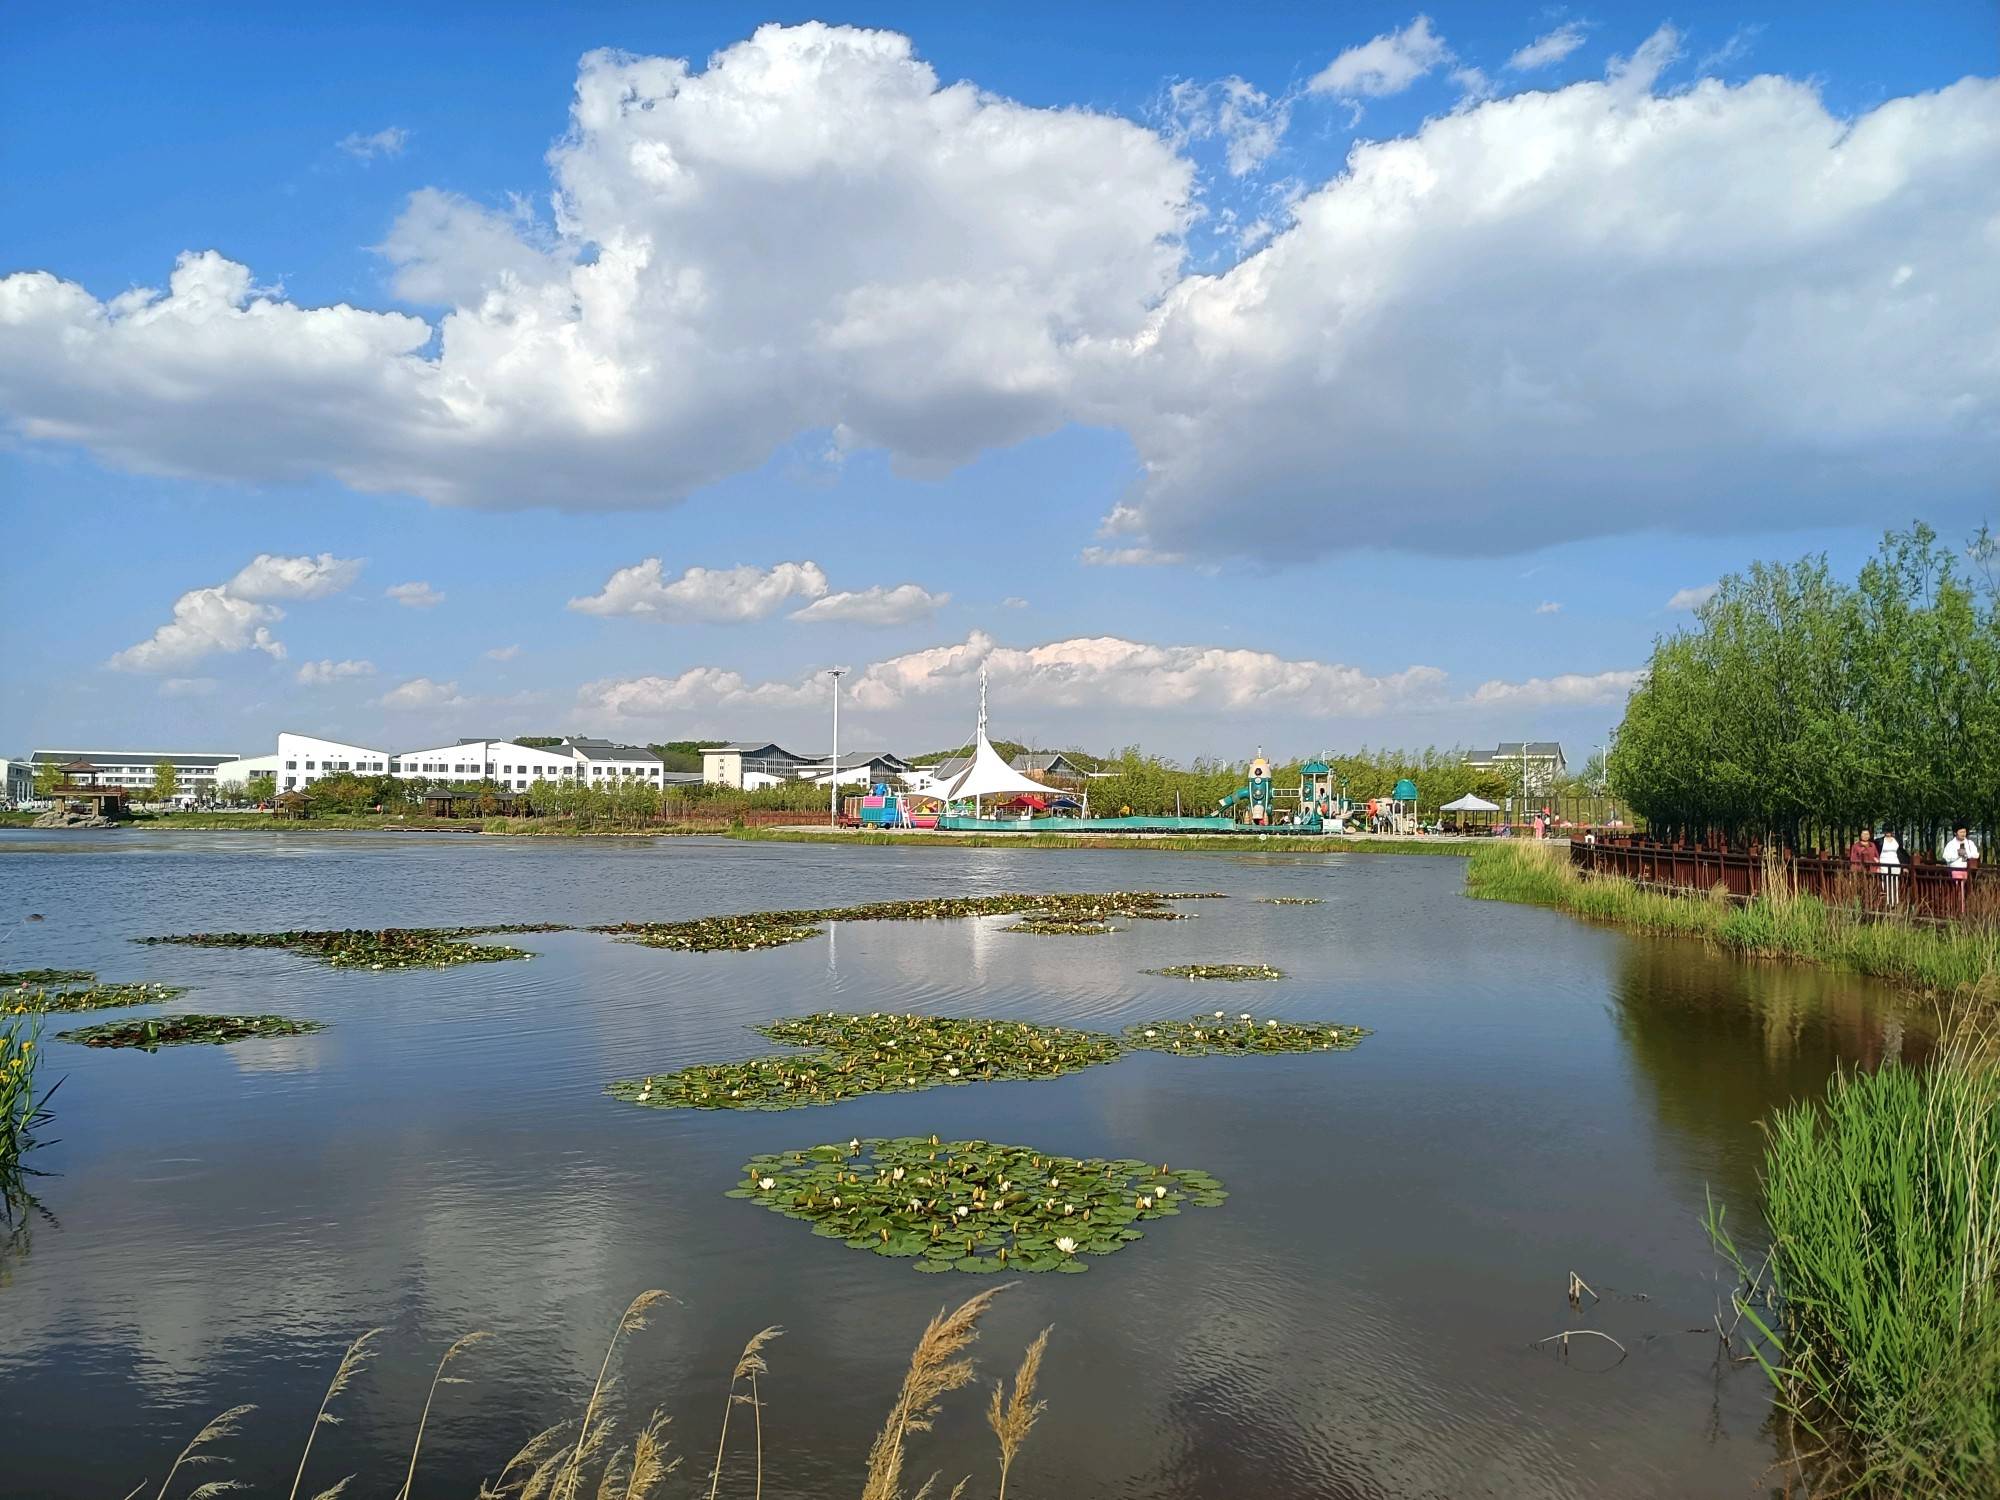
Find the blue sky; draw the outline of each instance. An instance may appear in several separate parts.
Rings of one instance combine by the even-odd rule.
[[[1000,732],[1055,745],[1143,743],[1177,755],[1531,737],[1599,743],[1654,635],[1688,619],[1669,601],[1757,558],[1824,550],[1851,569],[1883,528],[1921,516],[1957,536],[1991,513],[2000,436],[1999,93],[1990,2],[1912,8],[1521,6],[1050,7],[352,6],[279,16],[217,6],[16,9],[0,116],[0,474],[11,540],[0,563],[0,750],[137,744],[262,752],[280,726],[390,745],[571,729],[637,739],[767,736],[823,744],[826,666],[851,668],[844,737],[915,751],[963,738],[984,663]]]

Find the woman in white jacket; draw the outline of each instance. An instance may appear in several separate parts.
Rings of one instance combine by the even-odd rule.
[[[1956,888],[1961,914],[1965,911],[1972,865],[1981,859],[1980,847],[1971,838],[1966,825],[1960,824],[1955,827],[1953,837],[1945,843],[1942,854]]]
[[[1901,865],[1900,845],[1896,836],[1890,832],[1884,832],[1878,842],[1878,865],[1883,879],[1885,906],[1893,908],[1899,905]]]

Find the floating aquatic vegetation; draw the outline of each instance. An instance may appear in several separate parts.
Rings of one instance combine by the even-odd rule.
[[[1259,903],[1286,906],[1301,906],[1323,904],[1323,898],[1302,896],[1257,897]]]
[[[0,995],[0,1012],[17,1014],[35,1012],[68,1012],[131,1007],[168,1001],[186,993],[186,987],[150,982],[125,982],[121,983],[101,983],[69,988],[23,988]]]
[[[1192,980],[1246,981],[1283,979],[1284,972],[1267,964],[1216,963],[1212,964],[1190,964],[1142,971],[1149,974]]]
[[[1116,930],[1109,922],[1045,917],[1032,914],[1009,926],[1005,931],[1035,935],[1106,935]]]
[[[655,1108],[786,1109],[832,1103],[861,1095],[1010,1079],[1048,1078],[1116,1059],[1121,1049],[1116,1039],[1106,1034],[1017,1021],[874,1013],[866,1016],[824,1012],[756,1027],[759,1034],[788,1045],[823,1049],[818,1052],[703,1065],[611,1083],[606,1090],[618,1099]]]
[[[1144,1236],[1137,1224],[1179,1214],[1182,1205],[1217,1206],[1228,1196],[1216,1179],[1204,1172],[1132,1160],[1071,1159],[1023,1147],[975,1140],[945,1142],[935,1136],[861,1139],[751,1158],[742,1183],[727,1194],[813,1224],[813,1233],[888,1257],[913,1259],[917,1271],[1023,1272],[1087,1270],[1083,1257],[1111,1254]]]
[[[460,941],[473,936],[574,930],[567,923],[481,924],[446,928],[312,930],[200,933],[141,938],[140,943],[240,948],[279,948],[303,954],[334,966],[376,969],[441,968],[467,963],[531,958],[525,949]]]
[[[1367,1028],[1333,1023],[1295,1022],[1270,1017],[1258,1018],[1247,1012],[1230,1015],[1220,1010],[1185,1020],[1156,1020],[1126,1028],[1126,1046],[1187,1056],[1268,1054],[1351,1049],[1372,1032]]]
[[[1008,894],[879,902],[847,907],[758,912],[663,923],[635,922],[600,925],[588,930],[615,936],[618,940],[687,952],[744,951],[780,946],[817,935],[825,923],[840,921],[946,920],[989,915],[1029,915],[1043,920],[1103,923],[1113,916],[1150,920],[1184,919],[1188,914],[1174,910],[1167,902],[1220,898],[1218,893],[1172,892],[1119,892],[1105,893]]]
[[[150,1051],[162,1046],[189,1044],[224,1044],[259,1036],[296,1036],[325,1030],[323,1023],[272,1015],[218,1015],[191,1013],[163,1017],[103,1023],[56,1033],[59,1039],[94,1047],[132,1047]]]
[[[96,977],[93,971],[47,968],[40,968],[18,971],[0,972],[0,989],[23,988],[88,983]]]

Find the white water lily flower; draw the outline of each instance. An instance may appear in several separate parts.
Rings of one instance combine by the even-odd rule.
[[[1152,1029],[1148,1029],[1144,1031],[1144,1036],[1149,1039],[1155,1038],[1157,1034],[1156,1030]]]
[[[1063,1235],[1055,1240],[1055,1246],[1063,1255],[1073,1255],[1078,1247],[1075,1239]]]
[[[1060,1186],[1059,1179],[1052,1176],[1049,1180],[1049,1186],[1052,1188],[1056,1188]]]
[[[1214,1018],[1220,1019],[1224,1018],[1225,1012],[1221,1010],[1218,1010],[1213,1013]]]
[[[831,1198],[832,1207],[838,1208],[842,1206],[842,1200],[837,1194]]]
[[[776,1186],[775,1179],[769,1176],[766,1176],[759,1179],[759,1188],[764,1191],[770,1191]]]
[[[1239,1019],[1245,1021],[1249,1021],[1253,1018],[1250,1013],[1239,1013]]]
[[[952,1067],[948,1069],[948,1076],[952,1077],[956,1077],[960,1076],[960,1069],[956,1067]]]
[[[1272,1019],[1266,1021],[1267,1028],[1276,1028],[1279,1024],[1277,1020]]]
[[[848,1147],[850,1154],[858,1153],[860,1144],[858,1138],[852,1138],[849,1143]]]
[[[1065,1216],[1072,1215],[1074,1211],[1074,1204],[1065,1202],[1062,1211]]]
[[[1137,1199],[1137,1207],[1142,1211],[1149,1210],[1152,1206],[1152,1200],[1148,1197],[1142,1196]]]
[[[962,1218],[968,1216],[970,1211],[968,1207],[964,1205],[958,1205],[954,1211],[956,1216]]]
[[[901,1181],[905,1175],[905,1169],[901,1167],[897,1167],[892,1170],[892,1179],[896,1181]]]

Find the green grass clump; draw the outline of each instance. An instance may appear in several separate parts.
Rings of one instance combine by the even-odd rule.
[[[858,1096],[1009,1079],[1049,1078],[1116,1059],[1121,1049],[1114,1038],[1099,1033],[1014,1021],[881,1014],[847,1015],[827,1011],[756,1027],[760,1034],[789,1046],[822,1049],[814,1053],[703,1065],[611,1083],[606,1090],[615,1098],[653,1108],[786,1109],[833,1103]]]
[[[1823,1104],[1805,1101],[1778,1112],[1770,1122],[1763,1176],[1777,1319],[1767,1320],[1739,1295],[1739,1304],[1770,1342],[1760,1357],[1815,1454],[1805,1467],[1844,1491],[1884,1496],[1983,1497],[2000,1494],[2000,1076],[1955,1042],[1934,1065],[1919,1072],[1894,1065],[1835,1078]],[[1724,1253],[1743,1265],[1713,1209],[1710,1228]]]
[[[1583,873],[1570,864],[1566,843],[1496,840],[1477,849],[1467,870],[1468,896],[1552,907],[1580,916],[1664,934],[1698,937],[1738,953],[1816,963],[1874,976],[1921,990],[1991,1002],[2000,1001],[2000,929],[1974,922],[1942,923],[1889,919],[1822,900],[1773,880],[1764,892],[1746,904],[1731,901],[1722,890],[1682,892],[1644,887],[1622,877]]]
[[[1044,922],[1104,922],[1114,915],[1140,919],[1170,920],[1186,917],[1166,903],[1198,899],[1221,899],[1218,893],[1178,892],[1119,892],[1115,893],[1008,894],[877,902],[847,907],[757,912],[665,923],[630,922],[592,927],[590,931],[609,934],[622,941],[686,952],[747,951],[784,945],[817,935],[826,923],[844,921],[950,920],[993,915],[1026,915]]]
[[[1269,965],[1258,963],[1204,963],[1180,965],[1142,971],[1152,975],[1187,979],[1191,981],[1220,981],[1235,982],[1277,980],[1285,977],[1283,971]]]
[[[94,1048],[137,1048],[151,1052],[162,1046],[193,1044],[226,1044],[253,1037],[297,1036],[325,1030],[324,1024],[274,1015],[222,1015],[191,1013],[105,1023],[58,1032],[58,1038]]]
[[[466,963],[532,958],[528,951],[507,946],[468,943],[461,939],[478,935],[572,931],[567,923],[475,924],[448,928],[312,930],[198,933],[140,938],[139,943],[238,948],[273,948],[296,952],[334,966],[371,969],[444,968]]]
[[[1295,1022],[1269,1017],[1260,1020],[1245,1012],[1232,1018],[1219,1011],[1195,1018],[1148,1021],[1125,1029],[1124,1037],[1127,1047],[1186,1056],[1269,1054],[1351,1049],[1372,1032],[1368,1028],[1330,1023]]]
[[[0,1020],[0,1197],[19,1190],[20,1156],[35,1144],[34,1129],[50,1117],[43,1106],[48,1094],[36,1094],[35,1076],[40,1058],[38,1049],[39,1021]]]
[[[742,1183],[728,1194],[813,1224],[813,1233],[888,1257],[912,1259],[920,1272],[1076,1272],[1088,1269],[1082,1257],[1112,1254],[1144,1236],[1134,1225],[1178,1214],[1183,1203],[1215,1207],[1228,1196],[1210,1174],[1132,1160],[1075,1159],[978,1140],[944,1142],[935,1136],[857,1140],[751,1158]]]

